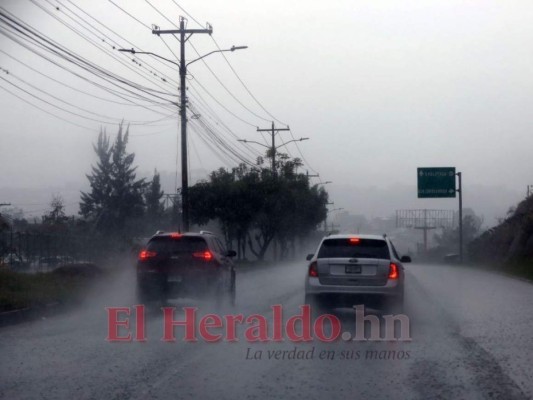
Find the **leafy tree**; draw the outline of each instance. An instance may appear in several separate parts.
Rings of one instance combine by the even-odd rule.
[[[164,206],[161,200],[165,192],[161,189],[160,178],[159,173],[155,169],[154,175],[151,181],[148,185],[147,189],[144,195],[145,199],[146,209],[147,216],[154,218],[158,218],[162,215],[164,210]]]
[[[43,225],[56,230],[59,229],[66,229],[66,222],[69,220],[65,213],[65,209],[64,202],[63,198],[59,195],[54,195],[50,204],[51,210],[45,215],[42,218]]]
[[[93,146],[98,158],[97,165],[92,167],[92,174],[87,176],[92,190],[88,193],[82,192],[81,196],[80,213],[83,217],[93,222],[97,230],[108,233],[119,231],[123,229],[127,220],[133,217],[138,217],[142,215],[144,206],[143,193],[146,186],[145,180],[136,178],[136,169],[133,165],[135,153],[127,153],[126,149],[129,135],[129,127],[123,135],[123,125],[120,123],[118,133],[112,147],[105,132],[101,130],[97,143]]]
[[[112,165],[111,157],[112,151],[108,137],[105,132],[101,129],[97,142],[93,147],[98,159],[96,166],[92,166],[92,173],[86,176],[90,182],[91,191],[87,193],[81,192],[80,214],[86,219],[95,221],[97,228],[103,226],[110,207],[110,200],[112,189],[111,175]]]
[[[201,182],[192,187],[190,193],[192,220],[202,225],[211,220],[219,220],[228,243],[236,239],[239,257],[245,257],[247,244],[251,252],[259,259],[263,259],[270,245],[276,240],[281,244],[282,255],[287,255],[289,245],[294,246],[295,239],[299,236],[304,236],[311,232],[326,216],[327,193],[322,188],[310,187],[306,175],[296,173],[301,163],[298,159],[292,160],[282,155],[277,160],[277,174],[273,175],[271,170],[263,167],[260,159],[258,166],[252,168],[242,165],[230,171],[222,168],[211,173],[208,181]]]
[[[148,185],[146,190],[144,194],[144,198],[146,206],[146,216],[148,220],[148,224],[152,226],[157,226],[160,222],[164,214],[164,206],[161,200],[164,194],[163,190],[161,189],[160,178],[159,173],[155,169],[153,177],[151,181]]]
[[[478,216],[470,209],[465,209],[464,211],[466,215],[463,216],[463,240],[466,245],[471,242],[479,235],[483,222],[483,218]],[[459,235],[459,227],[457,226],[453,228],[444,229],[440,235],[435,235],[435,240],[440,247],[452,249],[458,247]]]

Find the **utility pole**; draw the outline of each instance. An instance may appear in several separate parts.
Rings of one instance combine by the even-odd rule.
[[[276,155],[275,136],[277,132],[282,131],[289,131],[290,129],[289,127],[285,128],[275,128],[275,125],[273,121],[270,129],[263,129],[257,128],[258,133],[259,132],[270,132],[271,134],[271,140],[272,146],[271,144],[272,160],[272,170],[274,177],[276,174],[276,165],[275,163]]]
[[[208,29],[185,29],[185,21],[183,17],[180,17],[180,29],[176,30],[163,30],[155,29],[151,32],[159,36],[162,34],[170,34],[172,35],[179,34],[180,50],[179,70],[180,76],[180,111],[181,133],[181,158],[182,180],[182,231],[186,232],[189,231],[189,202],[188,179],[188,166],[187,143],[187,120],[186,111],[187,107],[186,84],[187,66],[185,56],[185,42],[194,34],[205,33],[211,35],[213,31],[212,27],[208,25]]]

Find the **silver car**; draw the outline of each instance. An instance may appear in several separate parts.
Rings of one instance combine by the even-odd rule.
[[[324,237],[315,253],[308,255],[307,260],[311,262],[308,267],[305,288],[305,303],[310,305],[316,310],[323,310],[336,307],[351,307],[357,304],[364,304],[372,308],[386,308],[398,313],[403,310],[404,290],[404,268],[402,264],[412,261],[409,256],[400,257],[389,238],[385,235],[338,234]]]

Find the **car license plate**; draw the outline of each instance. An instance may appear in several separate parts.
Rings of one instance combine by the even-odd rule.
[[[180,276],[169,276],[167,280],[169,282],[175,283],[179,283],[182,282],[182,277]]]
[[[345,267],[345,271],[348,275],[349,274],[361,273],[361,266],[359,265],[346,265]]]

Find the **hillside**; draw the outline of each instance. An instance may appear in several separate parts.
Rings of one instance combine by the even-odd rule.
[[[486,231],[471,243],[468,249],[471,261],[493,265],[511,267],[519,265],[524,269],[527,269],[530,276],[533,269],[533,196],[521,201],[513,212],[512,210],[508,217],[498,225]]]

